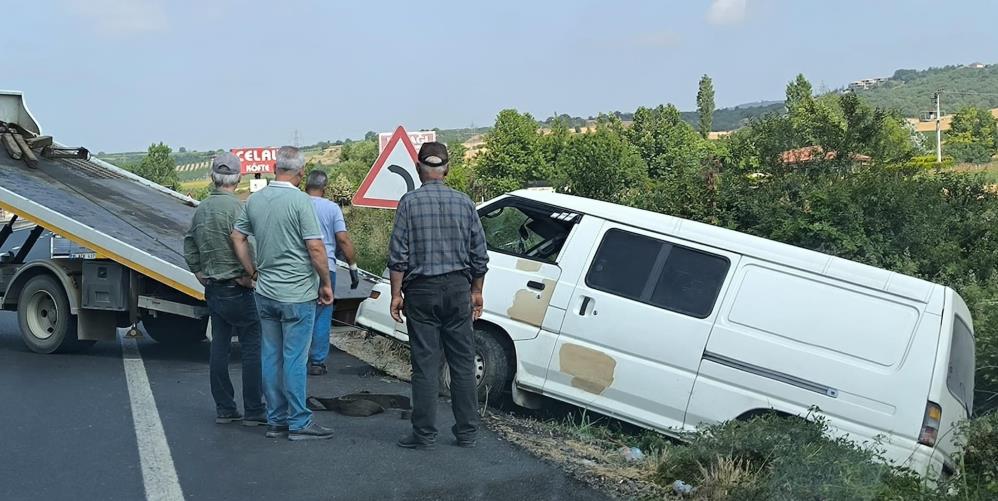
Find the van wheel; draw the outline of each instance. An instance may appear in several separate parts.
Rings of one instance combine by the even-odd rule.
[[[96,341],[80,341],[77,336],[77,316],[71,313],[67,295],[61,283],[49,275],[39,275],[30,279],[21,291],[18,304],[18,319],[23,341],[29,349],[37,353],[71,352],[80,350],[93,345]]]
[[[499,340],[493,332],[475,327],[475,375],[478,400],[493,405],[499,405],[502,400],[512,378],[511,367],[512,356]],[[440,378],[441,395],[450,396],[450,371],[446,360],[442,359]]]
[[[159,312],[156,317],[151,315],[143,317],[142,324],[147,334],[158,343],[172,345],[192,344],[201,342],[205,339],[208,322],[208,317],[197,319]]]

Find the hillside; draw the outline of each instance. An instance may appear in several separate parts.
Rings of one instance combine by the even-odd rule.
[[[886,82],[866,90],[855,91],[874,106],[899,110],[905,117],[919,117],[922,113],[934,109],[933,94],[938,90],[942,91],[942,102],[943,114],[950,114],[966,106],[974,106],[987,109],[998,107],[998,64],[992,64],[980,69],[964,66],[949,66],[924,70],[901,69],[896,71]]]

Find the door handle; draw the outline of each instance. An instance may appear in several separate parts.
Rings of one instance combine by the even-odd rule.
[[[545,284],[543,283],[531,280],[527,282],[527,287],[533,289],[541,291],[545,289]]]
[[[580,317],[581,316],[585,316],[587,308],[592,300],[593,299],[587,296],[583,296],[583,298],[579,312]]]

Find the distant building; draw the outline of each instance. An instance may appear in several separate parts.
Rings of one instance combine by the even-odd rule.
[[[889,77],[878,77],[874,78],[870,78],[854,81],[849,83],[847,90],[852,91],[869,89],[875,87],[888,81]]]
[[[821,146],[810,146],[792,150],[784,151],[780,156],[780,162],[789,165],[797,165],[806,164],[822,160],[827,161],[832,161],[838,158],[838,151],[830,151],[826,152]],[[867,164],[872,160],[870,156],[854,153],[849,156],[850,161],[861,164]]]
[[[979,62],[976,62],[966,65],[966,68],[981,69],[988,67],[986,66],[988,65]]]

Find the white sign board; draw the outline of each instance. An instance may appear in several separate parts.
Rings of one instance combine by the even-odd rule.
[[[422,131],[408,132],[407,134],[410,141],[417,151],[422,144],[426,142],[432,142],[436,141],[436,131],[430,130],[428,131]],[[379,153],[384,151],[389,142],[393,136],[395,132],[384,132],[378,134]]]

